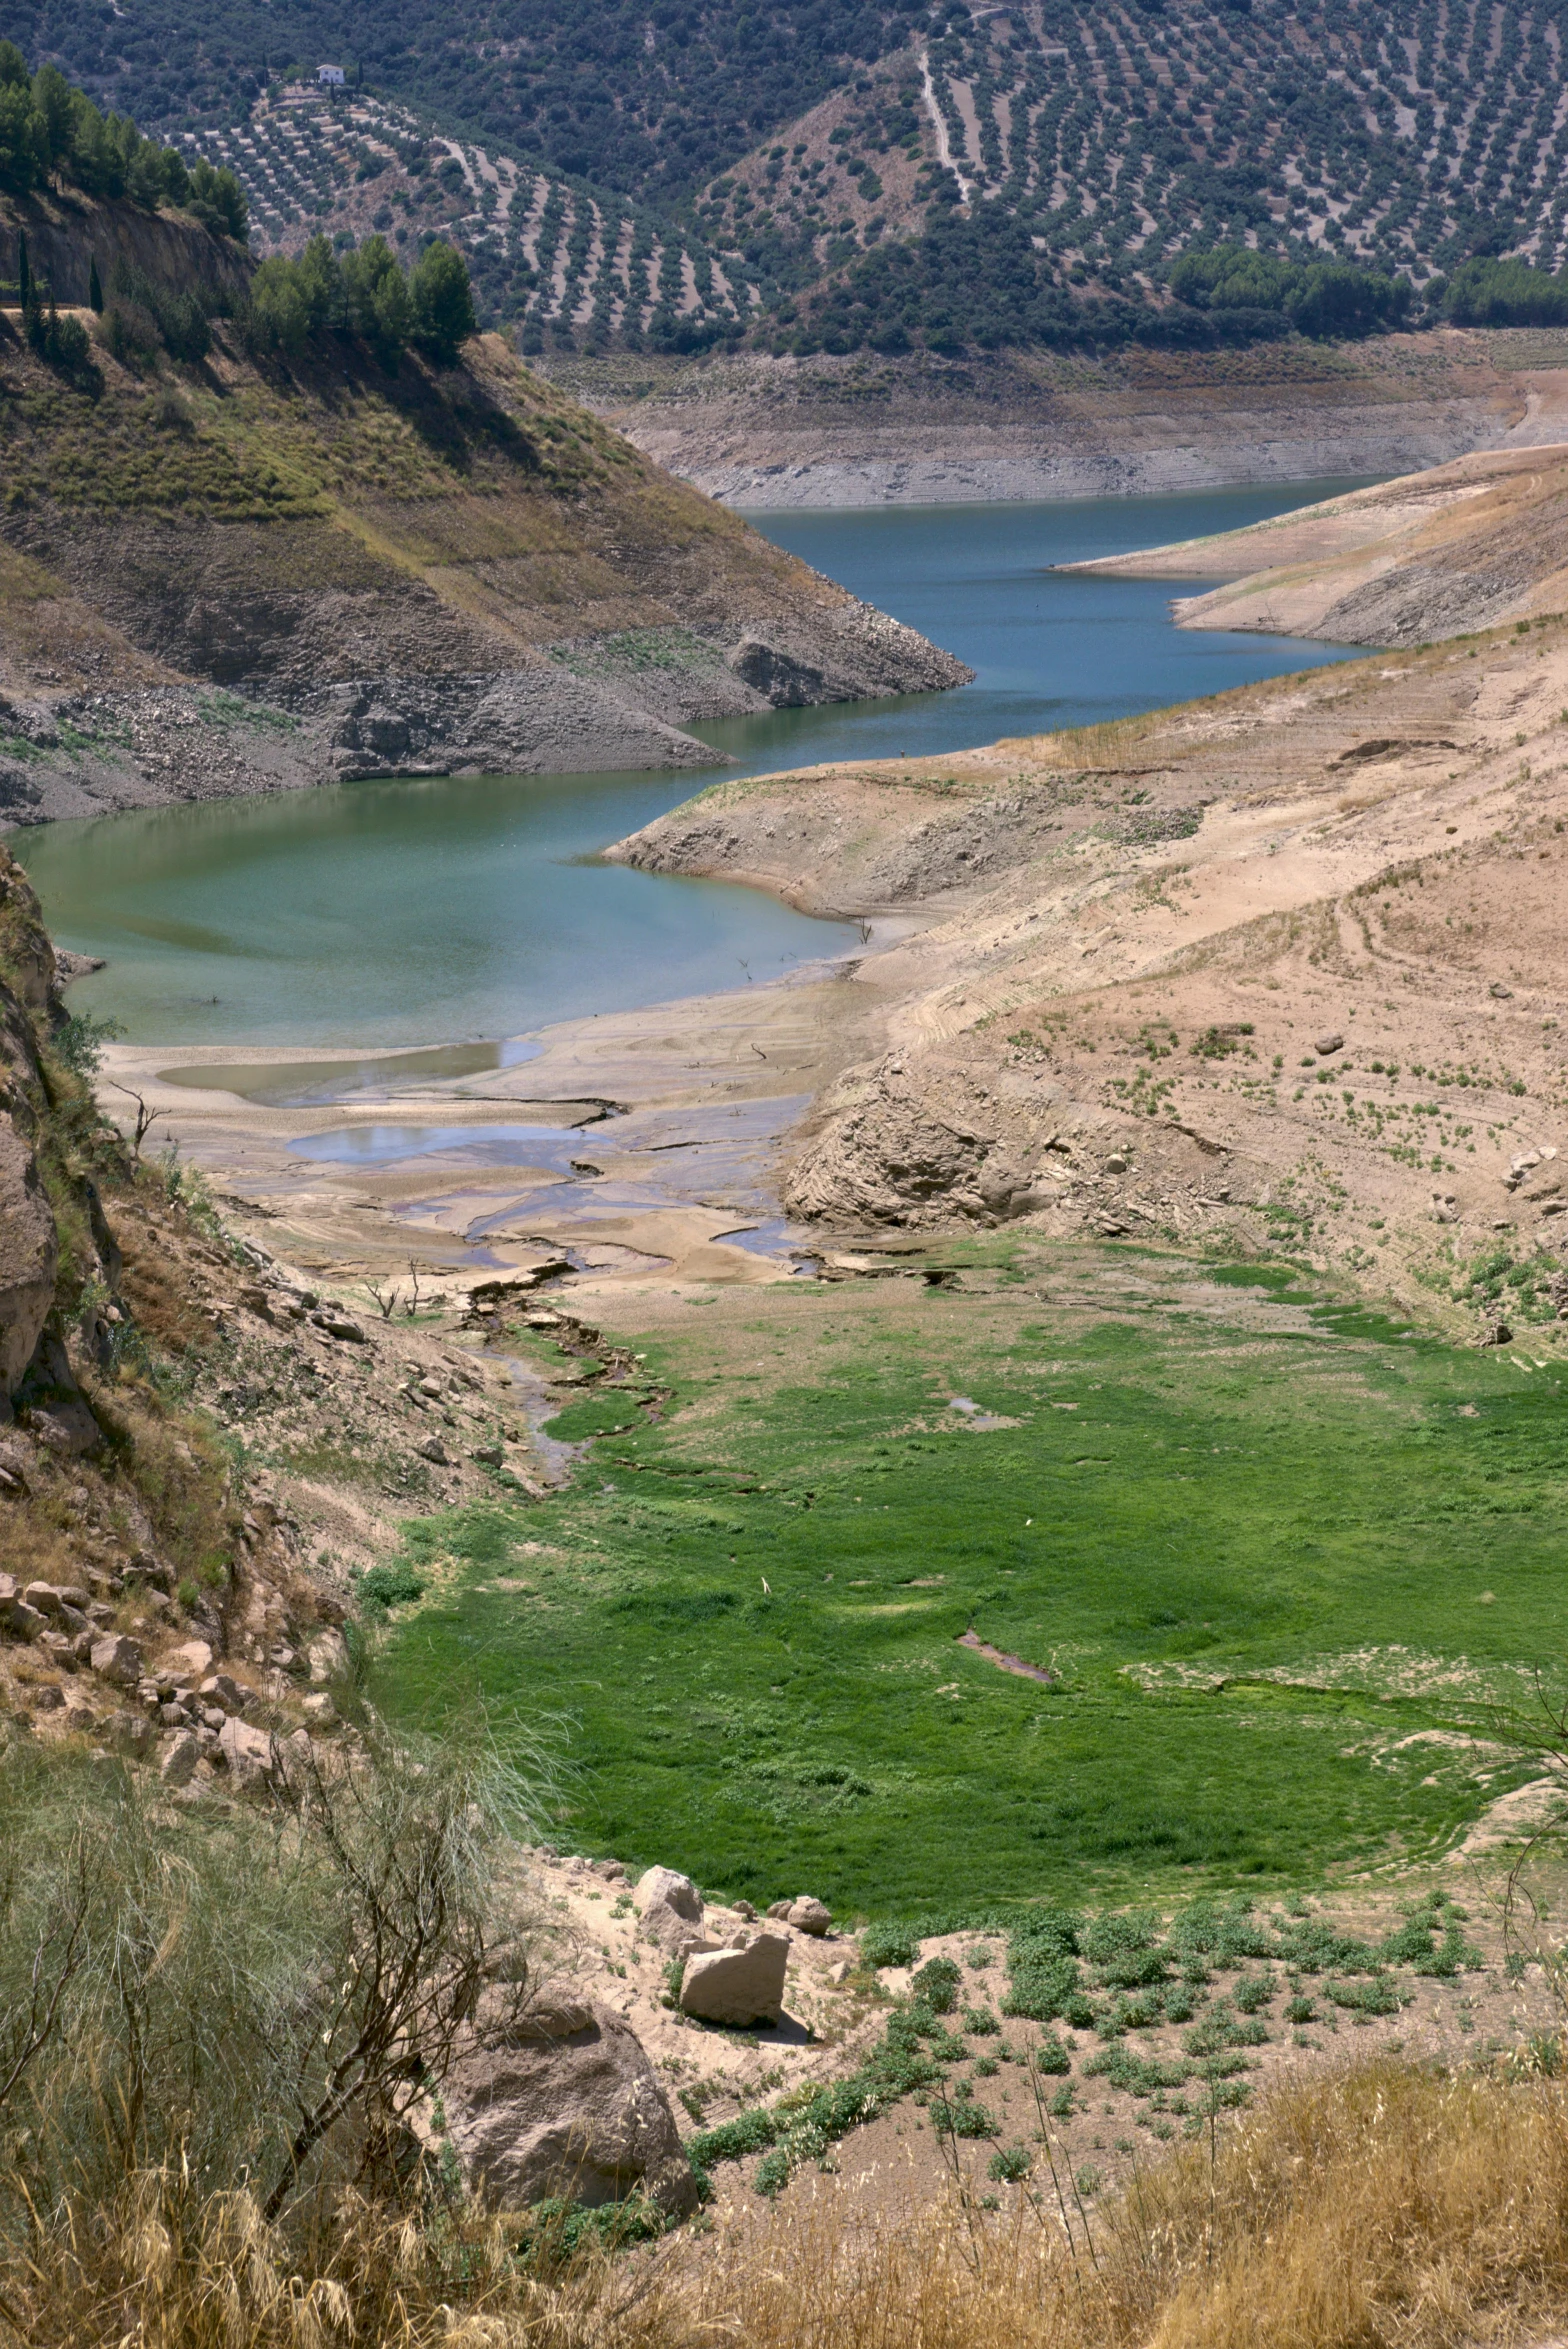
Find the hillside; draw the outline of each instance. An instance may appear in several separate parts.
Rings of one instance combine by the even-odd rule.
[[[496,337],[469,342],[461,365],[444,369],[409,349],[385,362],[354,336],[325,331],[293,358],[251,356],[242,324],[218,319],[201,360],[103,348],[75,376],[45,363],[8,324],[0,351],[0,435],[9,490],[0,536],[7,623],[0,683],[9,705],[0,776],[10,820],[362,773],[568,770],[702,764],[714,755],[681,729],[693,719],[961,682],[962,666],[783,553],[653,464],[522,366]]]
[[[238,0],[197,16],[186,0],[154,0],[132,20],[70,1],[9,0],[0,20],[36,61],[50,55],[96,94],[242,173],[269,238],[316,219],[347,223],[395,150],[376,201],[412,233],[450,216],[475,259],[494,323],[526,317],[556,340],[632,347],[647,330],[624,295],[627,264],[680,248],[649,304],[661,348],[757,333],[806,349],[1273,336],[1297,323],[1319,333],[1311,288],[1287,295],[1257,272],[1218,303],[1195,281],[1171,315],[1165,287],[1176,256],[1232,240],[1297,263],[1351,261],[1427,283],[1474,255],[1519,254],[1551,272],[1564,260],[1559,26],[1546,7],[1436,9],[1414,0],[1366,21],[1321,0],[1294,11],[1205,0],[1183,10],[865,6],[846,13],[801,0],[759,19],[693,2],[640,17],[609,0],[570,13],[480,1],[458,14],[410,0],[393,17],[352,0],[310,10]],[[285,95],[326,56],[344,63],[352,86],[330,104]]]
[[[689,359],[651,355],[549,355],[537,363],[559,385],[676,473],[739,509],[1081,497],[1196,489],[1226,483],[1402,473],[1481,447],[1531,445],[1558,433],[1568,385],[1568,332],[1447,330],[1353,343],[1292,340],[1223,351],[997,352],[979,358],[928,353],[785,356],[746,351]]]
[[[1568,446],[1560,442],[1463,459],[1300,510],[1280,522],[1074,568],[1191,581],[1211,575],[1226,584],[1174,603],[1179,625],[1307,634],[1330,642],[1405,645],[1561,612],[1568,603]]]
[[[1001,743],[959,758],[841,767],[718,785],[612,852],[648,869],[746,877],[809,907],[916,927],[865,967],[882,1005],[884,1043],[820,1095],[784,1187],[792,1212],[845,1230],[1026,1222],[1051,1237],[1128,1235],[1229,1256],[1280,1247],[1475,1336],[1508,1323],[1557,1359],[1568,1269],[1558,1236],[1567,1103],[1557,1035],[1568,1005],[1559,923],[1565,780],[1557,746],[1568,689],[1568,623],[1558,616],[1291,679],[1084,733]]]

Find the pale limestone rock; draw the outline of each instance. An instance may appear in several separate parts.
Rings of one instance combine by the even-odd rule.
[[[799,1930],[814,1937],[821,1937],[827,1933],[831,1925],[831,1913],[823,1903],[811,1896],[799,1896],[789,1906],[786,1912],[786,1921]]]
[[[689,1878],[673,1870],[656,1866],[646,1871],[635,1886],[633,1898],[640,1913],[642,1934],[672,1955],[680,1955],[699,1939],[704,1910],[703,1898]]]
[[[100,1676],[122,1687],[135,1687],[141,1679],[143,1667],[142,1651],[134,1640],[120,1634],[106,1634],[94,1641],[89,1652],[89,1660],[92,1670]]]
[[[193,1776],[201,1758],[201,1750],[196,1738],[188,1731],[178,1731],[166,1746],[159,1763],[160,1778],[167,1787],[177,1789],[187,1785]]]
[[[333,1628],[318,1633],[308,1644],[307,1655],[310,1681],[313,1687],[322,1688],[347,1674],[348,1667],[348,1653],[342,1634]]]
[[[782,2013],[789,1942],[785,1935],[762,1932],[748,1938],[744,1946],[695,1956],[687,1960],[680,1995],[681,2009],[693,2018],[740,2027],[762,2020],[775,2023]]]
[[[212,1647],[204,1640],[192,1639],[168,1651],[160,1660],[160,1673],[173,1683],[189,1682],[193,1686],[198,1685],[212,1670],[214,1659]]]
[[[273,1740],[267,1732],[231,1716],[225,1720],[218,1734],[218,1747],[237,1786],[248,1787],[257,1783],[271,1772],[274,1766]]]

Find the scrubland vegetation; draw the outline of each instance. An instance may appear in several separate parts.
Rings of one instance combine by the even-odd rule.
[[[347,2196],[329,2227],[296,2235],[264,2223],[248,2186],[213,2191],[184,2166],[138,2173],[110,2204],[71,2224],[40,2219],[7,2275],[0,2333],[43,2349],[132,2335],[170,2349],[278,2349],[354,2340],[403,2349],[458,2342],[463,2348],[672,2349],[696,2340],[744,2338],[768,2349],[891,2349],[910,2340],[951,2349],[1345,2349],[1434,2349],[1458,2339],[1516,2338],[1550,2327],[1568,2287],[1568,2110],[1557,2082],[1476,2074],[1449,2078],[1390,2063],[1282,2088],[1254,2112],[1144,2173],[1114,2204],[1087,2220],[1068,2180],[1049,2183],[1001,2219],[962,2187],[925,2210],[892,2211],[847,2229],[830,2193],[734,2231],[615,2256],[593,2232],[568,2251],[565,2227],[535,2231],[521,2260],[519,2224],[461,2214],[421,2226],[406,2211]]]

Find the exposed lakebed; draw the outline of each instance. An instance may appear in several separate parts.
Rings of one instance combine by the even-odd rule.
[[[441,1044],[531,1031],[556,1021],[760,982],[859,945],[852,926],[811,920],[756,891],[598,865],[595,852],[676,804],[707,778],[663,773],[368,782],[47,826],[14,838],[61,944],[108,957],[109,968],[73,988],[74,1007],[120,1018],[133,1040],[180,1044]],[[761,773],[845,756],[940,755],[1005,736],[1093,722],[1345,657],[1340,649],[1271,638],[1177,632],[1167,617],[1172,583],[1054,576],[1051,565],[1238,527],[1348,485],[1317,483],[1172,497],[766,516],[767,534],[971,662],[977,681],[959,692],[791,711],[699,730],[734,760],[723,774]]]

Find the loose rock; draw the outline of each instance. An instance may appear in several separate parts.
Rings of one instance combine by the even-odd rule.
[[[782,2013],[789,1944],[787,1936],[763,1931],[748,1938],[743,1947],[696,1955],[687,1960],[679,2000],[682,2011],[694,2018],[741,2028],[759,2021],[776,2022]]]
[[[634,1888],[634,1899],[640,1911],[642,1934],[675,1956],[682,1954],[699,1938],[704,1909],[702,1897],[690,1879],[672,1870],[657,1866],[646,1871]]]
[[[670,2217],[686,2217],[697,2205],[697,2188],[667,2100],[641,2044],[626,2025],[603,2008],[570,2000],[511,2019],[505,1992],[488,1992],[482,2001],[471,2040],[442,2081],[442,2096],[450,2137],[470,2191],[489,2207],[517,2210],[557,2194],[592,2207],[644,2193]]]

